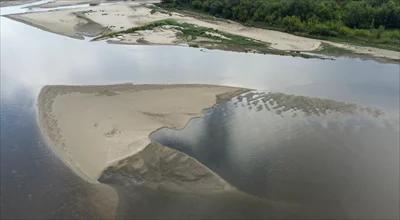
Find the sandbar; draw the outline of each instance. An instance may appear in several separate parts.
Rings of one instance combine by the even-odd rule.
[[[158,151],[171,158],[178,156],[184,161],[190,161],[199,173],[212,173],[211,180],[223,189],[227,184],[215,174],[197,161],[172,150],[163,150],[163,146],[158,146],[151,145],[150,134],[158,129],[165,127],[182,129],[191,118],[202,116],[202,110],[209,108],[216,104],[249,90],[233,87],[206,85],[145,85],[119,84],[121,85],[97,86],[45,86],[41,91],[38,98],[38,122],[42,133],[48,144],[59,158],[77,174],[85,180],[91,183],[98,183],[98,179],[106,168],[112,166],[121,166],[120,161],[138,154],[148,146],[152,146],[153,151]],[[147,149],[145,155],[151,155]],[[143,158],[139,158],[144,164]]]

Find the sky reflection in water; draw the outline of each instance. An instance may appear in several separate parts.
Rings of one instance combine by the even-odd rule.
[[[263,90],[287,92],[291,93],[323,97],[394,109],[398,109],[399,77],[399,66],[395,64],[383,64],[372,61],[342,58],[335,61],[296,58],[280,56],[250,54],[207,50],[203,52],[199,49],[181,47],[112,45],[101,42],[89,42],[82,40],[73,39],[46,32],[6,18],[1,18],[1,71],[3,96],[9,96],[22,88],[28,90],[35,95],[42,86],[49,84],[105,84],[125,82],[142,83],[205,83],[240,86]]]
[[[374,217],[381,218],[394,218],[398,217],[399,196],[399,120],[397,116],[381,114],[381,112],[363,108],[355,105],[332,101],[268,93],[251,92],[227,103],[221,104],[207,111],[204,118],[194,119],[183,130],[162,129],[151,135],[152,140],[182,151],[194,157],[209,167],[238,188],[254,195],[280,201],[311,205],[316,210],[324,210],[350,217],[361,219]]]

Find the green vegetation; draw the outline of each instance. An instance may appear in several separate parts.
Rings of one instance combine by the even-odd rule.
[[[270,48],[269,44],[252,39],[219,31],[215,29],[197,26],[193,24],[186,23],[182,23],[172,19],[166,19],[164,20],[156,21],[143,26],[131,28],[123,31],[107,33],[93,39],[96,40],[115,37],[120,35],[132,33],[145,30],[151,30],[158,27],[167,27],[179,30],[178,38],[187,43],[191,47],[202,47],[212,49],[220,49],[224,50],[248,52],[252,51],[257,53],[298,56],[306,58],[319,57],[317,56],[293,52],[278,51]]]
[[[236,35],[225,33],[209,28],[202,27],[187,23],[180,23],[175,20],[171,19],[166,19],[147,24],[143,26],[131,28],[123,31],[109,33],[99,37],[99,38],[112,37],[123,34],[132,33],[139,31],[146,30],[151,30],[158,27],[165,27],[167,26],[172,27],[180,31],[181,33],[178,37],[182,39],[186,42],[193,42],[200,37],[202,37],[211,40],[206,42],[210,42],[214,44],[221,44],[229,46],[252,47],[262,47],[267,46],[265,43],[259,42],[252,39]]]
[[[305,36],[310,36],[325,39],[340,41],[348,41],[362,45],[367,45],[400,51],[400,0],[321,0],[317,1],[313,0],[163,0],[160,6],[171,9],[188,9],[207,13],[219,17],[231,19],[241,22],[248,25],[275,29]]]
[[[344,55],[353,57],[359,57],[362,55],[356,54],[352,51],[347,49],[336,47],[332,45],[326,43],[322,43],[321,48],[320,50],[313,52],[316,53],[332,56],[344,56]]]
[[[177,38],[188,44],[191,47],[202,47],[212,49],[218,49],[234,51],[264,53],[282,55],[300,56],[305,58],[318,57],[320,56],[304,54],[296,52],[288,52],[271,49],[269,44],[249,38],[218,31],[219,30],[199,26],[192,24],[177,21],[173,19],[166,19],[153,22],[143,26],[127,29],[122,31],[107,33],[93,39],[93,40],[97,40],[114,37],[125,34],[134,33],[138,31],[151,30],[158,27],[171,28],[178,30]]]

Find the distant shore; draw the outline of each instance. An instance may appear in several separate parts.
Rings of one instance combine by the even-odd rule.
[[[44,12],[37,12],[11,15],[7,17],[38,27],[44,30],[76,38],[95,37],[115,43],[134,44],[148,44],[181,45],[239,51],[308,57],[323,57],[319,55],[353,56],[382,60],[395,63],[400,61],[400,52],[383,49],[353,45],[303,37],[277,31],[245,26],[234,21],[210,17],[198,16],[178,11],[174,12],[165,10],[154,5],[154,1],[144,1],[116,2],[105,5],[101,5]],[[40,7],[46,7],[62,5],[62,1],[55,2],[46,4]],[[167,19],[169,24],[164,24]],[[73,1],[78,3],[83,1]]]

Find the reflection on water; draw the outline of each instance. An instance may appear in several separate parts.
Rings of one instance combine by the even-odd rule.
[[[203,83],[240,86],[250,88],[322,97],[393,109],[398,109],[399,77],[399,66],[395,64],[383,64],[372,61],[365,61],[344,58],[333,61],[314,59],[307,59],[279,56],[216,51],[202,50],[193,48],[160,46],[117,45],[73,39],[50,33],[1,17],[1,69],[2,79],[1,86],[6,96],[11,96],[22,87],[35,94],[43,85],[52,84],[106,84],[126,82],[141,83]]]
[[[364,110],[361,115],[340,112],[316,115],[325,104],[316,108],[307,109],[311,102],[301,108],[293,109],[300,104],[281,106],[275,103],[269,104],[271,97],[265,97],[267,104],[255,97],[246,97],[220,106],[209,112],[204,119],[193,120],[185,130],[178,132],[167,130],[157,133],[157,138],[200,159],[231,182],[247,192],[278,200],[292,201],[296,202],[308,196],[319,201],[329,193],[328,201],[322,201],[324,205],[331,203],[336,209],[341,203],[341,214],[360,216],[361,210],[372,211],[377,207],[386,208],[389,217],[398,201],[393,196],[393,184],[398,184],[395,173],[398,162],[398,148],[392,149],[398,141],[391,126],[398,127],[398,120],[390,123],[385,122],[392,112],[398,113],[399,105],[399,66],[345,58],[334,61],[218,51],[179,47],[112,45],[101,42],[90,42],[70,38],[46,32],[0,16],[1,63],[0,67],[1,79],[1,136],[0,140],[1,158],[1,218],[74,218],[78,217],[89,218],[100,216],[92,207],[92,186],[85,183],[77,177],[52,154],[43,142],[36,124],[36,98],[40,89],[45,85],[66,84],[108,84],[129,82],[138,83],[201,83],[229,85],[329,98],[357,103],[382,109],[385,113]],[[129,194],[130,203],[123,203],[136,207],[137,217],[179,215],[181,206],[190,217],[194,213],[216,213],[216,209],[227,210],[224,216],[233,216],[239,212],[244,216],[272,216],[261,210],[267,207],[253,200],[247,204],[257,208],[257,212],[242,206],[243,197],[237,198],[207,200],[184,195],[178,197],[140,190],[135,194]],[[2,8],[0,13],[15,12],[17,8]],[[224,209],[225,201],[233,201],[229,209]],[[376,204],[387,204],[390,198],[395,200],[386,206]],[[361,204],[354,204],[357,195]],[[380,187],[384,184],[388,187],[384,190]],[[373,195],[377,198],[367,202]],[[200,200],[203,205],[195,206]],[[364,186],[360,182],[371,183]]]
[[[379,111],[341,102],[273,93],[250,92],[233,99],[229,102],[208,110],[204,118],[192,120],[184,130],[162,129],[152,135],[152,140],[180,150],[198,159],[231,183],[243,191],[270,199],[280,201],[314,205],[316,209],[327,209],[346,217],[363,218],[371,217],[394,218],[398,216],[399,198],[399,157],[399,116],[386,115]]]
[[[0,141],[1,145],[1,219],[19,218],[23,219],[46,218],[97,218],[101,216],[93,208],[89,213],[87,209],[94,206],[88,196],[92,190],[89,185],[80,179],[62,164],[61,160],[55,157],[53,153],[46,146],[41,139],[40,132],[36,124],[34,105],[31,99],[23,96],[17,96],[20,98],[5,102],[2,99],[0,117],[1,115],[0,127],[1,137]]]

